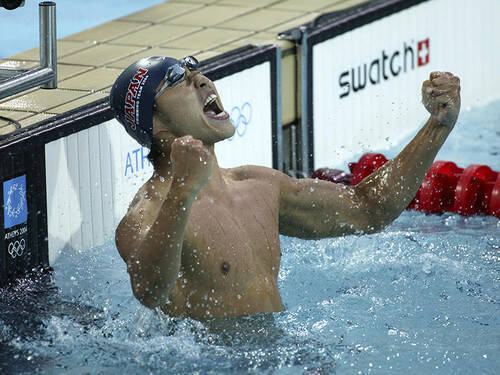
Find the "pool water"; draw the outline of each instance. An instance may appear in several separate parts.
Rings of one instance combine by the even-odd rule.
[[[0,373],[101,374],[309,374],[497,374],[500,367],[500,224],[499,218],[482,216],[464,217],[455,214],[429,215],[407,210],[383,232],[371,235],[356,235],[313,241],[282,237],[282,265],[279,277],[279,285],[286,311],[228,319],[216,319],[203,323],[188,319],[173,319],[142,307],[133,297],[125,267],[112,241],[102,247],[65,253],[54,263],[55,274],[53,283],[37,280],[25,280],[0,291]],[[483,163],[500,171],[500,101],[479,109],[464,109],[459,123],[439,155],[440,159],[455,161],[461,167],[474,163]],[[388,150],[385,155],[392,156],[398,150]]]

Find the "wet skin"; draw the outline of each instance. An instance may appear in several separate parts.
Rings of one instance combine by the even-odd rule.
[[[431,115],[426,124],[401,153],[355,187],[346,186],[312,179],[293,179],[278,171],[263,167],[247,166],[231,169],[219,169],[214,151],[214,143],[232,136],[234,129],[227,116],[203,110],[208,96],[217,92],[212,82],[198,72],[187,71],[185,80],[179,85],[169,88],[158,98],[154,116],[154,138],[161,155],[155,163],[155,173],[138,192],[116,231],[116,246],[127,265],[134,294],[142,304],[151,308],[158,307],[171,316],[187,316],[197,319],[281,311],[283,307],[277,284],[281,256],[279,234],[308,238],[319,238],[380,231],[400,214],[413,198],[436,154],[455,124],[460,108],[460,81],[450,73],[432,73],[422,88],[422,102]],[[222,103],[217,99],[218,107],[222,110]]]

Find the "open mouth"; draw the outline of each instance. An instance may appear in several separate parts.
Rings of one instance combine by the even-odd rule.
[[[218,98],[216,94],[212,93],[207,97],[205,101],[203,110],[206,116],[217,120],[225,120],[229,118],[229,114],[222,109],[218,102]]]

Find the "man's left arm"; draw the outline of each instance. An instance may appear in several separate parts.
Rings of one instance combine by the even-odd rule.
[[[297,180],[282,178],[280,182],[280,233],[305,238],[320,238],[360,232],[371,233],[382,229],[398,217],[414,197],[440,148],[455,125],[460,108],[460,80],[450,73],[434,72],[422,87],[422,101],[431,116],[425,125],[397,157],[391,160],[355,186],[345,186],[323,181],[309,179]]]

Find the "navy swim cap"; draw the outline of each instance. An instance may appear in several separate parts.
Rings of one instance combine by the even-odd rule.
[[[144,58],[132,64],[122,72],[115,82],[111,90],[110,97],[110,104],[115,113],[115,117],[125,128],[128,133],[143,146],[150,148],[152,143],[153,129],[152,119],[154,100],[156,90],[161,82],[165,77],[168,68],[181,62],[179,60],[167,57],[162,57],[155,56]]]

